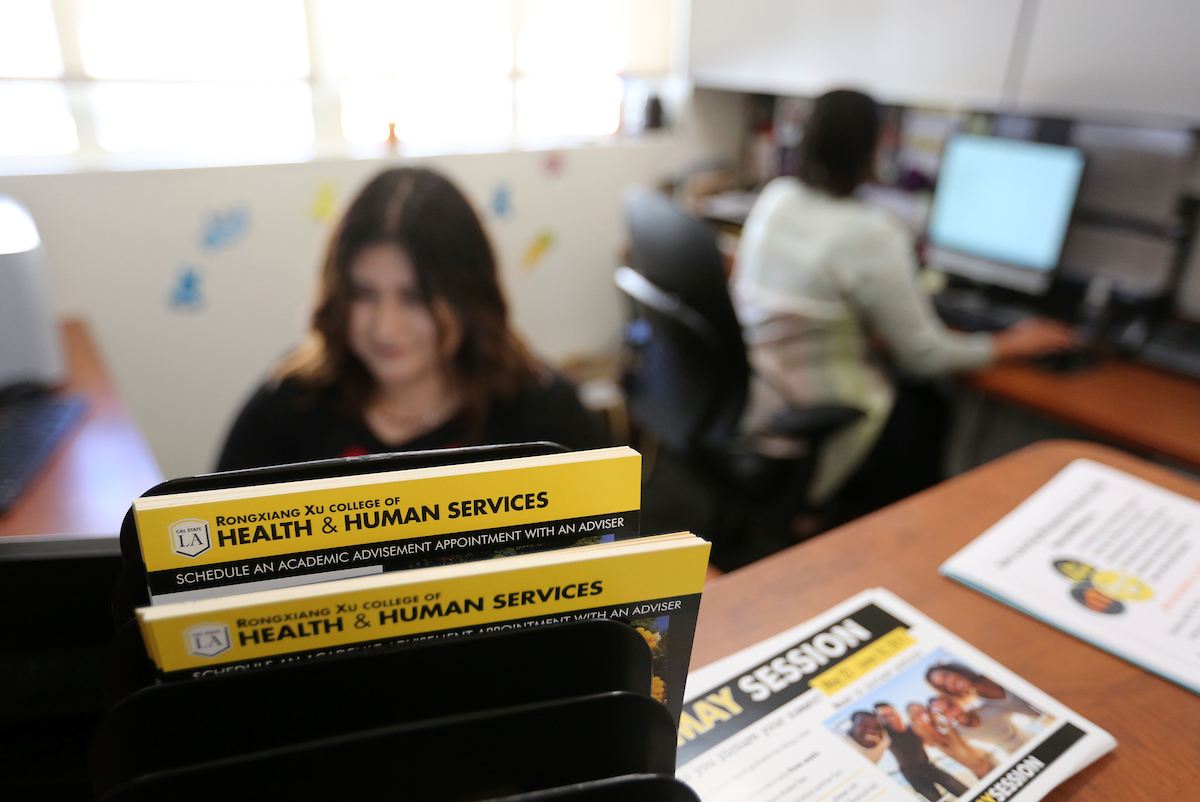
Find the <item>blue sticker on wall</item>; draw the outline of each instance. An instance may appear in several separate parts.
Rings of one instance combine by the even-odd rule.
[[[513,213],[513,209],[512,192],[508,184],[502,181],[495,186],[492,193],[490,204],[491,211],[495,217],[502,219],[508,219]]]
[[[201,239],[201,248],[208,251],[215,251],[233,246],[245,239],[250,230],[251,218],[250,207],[242,205],[211,213],[203,228]]]
[[[205,301],[203,291],[203,274],[201,268],[194,265],[185,265],[179,271],[170,292],[168,300],[169,306],[177,311],[192,312],[203,308]]]

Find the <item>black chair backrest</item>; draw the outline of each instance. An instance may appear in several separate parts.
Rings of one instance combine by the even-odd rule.
[[[634,420],[673,450],[691,456],[724,451],[735,432],[746,401],[749,371],[741,330],[728,295],[723,263],[713,232],[700,220],[679,209],[667,197],[643,188],[631,188],[625,192],[624,205],[631,238],[630,265],[646,282],[618,281],[618,285],[637,302],[629,338],[635,354],[633,366],[625,378],[629,409]]]
[[[725,341],[744,355],[742,332],[729,296],[723,259],[717,246],[714,232],[707,223],[679,208],[666,196],[643,187],[630,187],[624,193],[624,205],[631,238],[630,266],[664,291],[678,296],[680,300],[702,315]]]

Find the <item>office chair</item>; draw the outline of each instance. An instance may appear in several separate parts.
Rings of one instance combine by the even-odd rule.
[[[862,416],[862,410],[843,406],[820,406],[786,409],[771,422],[771,432],[791,445],[789,458],[770,458],[752,449],[737,427],[747,402],[751,372],[740,326],[729,298],[723,263],[713,234],[703,222],[677,208],[667,197],[643,188],[630,188],[623,197],[630,234],[629,267],[618,268],[614,277],[617,287],[633,301],[631,319],[626,328],[627,363],[622,377],[630,417],[634,424],[705,482],[717,504],[711,531],[704,534],[713,542],[713,564],[727,571],[795,543],[788,527],[793,516],[808,510],[805,499],[821,443],[828,436]]]

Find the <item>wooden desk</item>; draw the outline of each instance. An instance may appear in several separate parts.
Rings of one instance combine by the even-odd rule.
[[[1022,449],[887,508],[709,583],[704,590],[691,667],[699,667],[793,626],[870,586],[887,588],[1044,691],[1113,734],[1119,743],[1117,749],[1055,790],[1048,799],[1085,801],[1195,799],[1200,783],[1200,697],[937,574],[939,564],[988,528],[1075,458],[1088,457],[1200,500],[1200,485],[1170,471],[1107,447],[1071,441],[1049,441]]]
[[[121,401],[82,321],[67,321],[62,326],[63,343],[68,365],[69,380],[62,392],[83,395],[90,405],[81,423],[65,438],[48,464],[10,511],[0,518],[0,557],[39,543],[65,542],[83,550],[116,551],[115,538],[131,500],[164,479],[153,455]]]
[[[1072,373],[1056,373],[1022,365],[1005,365],[992,368],[964,379],[964,384],[988,395],[1148,456],[1158,457],[1195,471],[1200,471],[1200,381],[1130,361],[1107,360],[1091,368]]]

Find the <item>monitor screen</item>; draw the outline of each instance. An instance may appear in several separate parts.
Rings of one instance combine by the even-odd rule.
[[[929,240],[934,247],[1008,266],[1049,274],[1057,266],[1083,168],[1082,152],[1069,147],[973,135],[956,135],[947,144],[939,173],[929,224]]]

